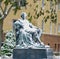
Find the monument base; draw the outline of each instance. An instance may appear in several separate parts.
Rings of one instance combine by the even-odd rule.
[[[49,58],[53,59],[53,53],[51,49],[41,48],[39,49],[14,49],[13,52],[13,59],[51,59]]]

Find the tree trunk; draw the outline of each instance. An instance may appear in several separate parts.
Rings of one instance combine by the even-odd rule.
[[[1,51],[1,45],[3,38],[3,20],[0,20],[0,53]]]

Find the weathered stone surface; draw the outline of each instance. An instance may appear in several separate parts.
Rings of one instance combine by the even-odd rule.
[[[14,49],[13,52],[13,59],[46,59],[51,56],[53,56],[51,51],[44,48],[39,48],[41,49]],[[47,58],[47,56],[48,56],[48,57]]]

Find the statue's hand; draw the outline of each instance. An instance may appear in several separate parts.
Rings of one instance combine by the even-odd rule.
[[[30,25],[29,26],[30,28],[34,28]]]

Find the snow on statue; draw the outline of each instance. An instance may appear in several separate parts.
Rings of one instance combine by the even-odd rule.
[[[42,33],[41,29],[38,28],[30,23],[26,18],[27,14],[24,12],[22,12],[21,15],[21,19],[17,20],[14,24],[16,37],[16,47],[21,48],[37,48],[44,47],[44,43],[43,45],[40,39],[40,37]]]

